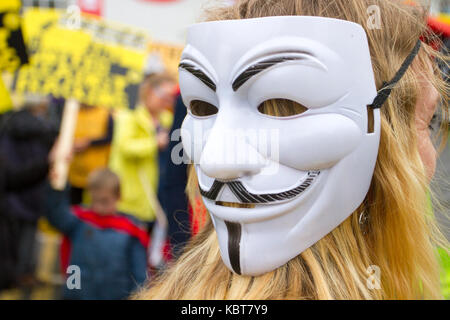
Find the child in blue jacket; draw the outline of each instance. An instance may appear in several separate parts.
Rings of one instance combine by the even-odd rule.
[[[67,192],[60,192],[48,187],[47,218],[52,225],[63,233],[68,241],[64,241],[64,256],[69,257],[68,262],[72,267],[68,269],[69,281],[72,276],[72,270],[80,270],[79,286],[75,284],[66,286],[64,294],[64,299],[126,299],[146,278],[147,263],[146,250],[149,238],[143,227],[139,226],[131,217],[117,212],[116,205],[120,197],[120,180],[114,173],[107,169],[103,169],[92,173],[89,178],[88,187],[92,200],[91,208],[85,208],[78,206],[70,207]]]

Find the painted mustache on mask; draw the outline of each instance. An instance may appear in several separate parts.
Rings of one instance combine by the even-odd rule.
[[[227,185],[235,196],[244,204],[265,204],[288,200],[295,198],[309,188],[313,182],[319,175],[321,171],[310,171],[307,178],[298,186],[290,190],[281,193],[265,194],[255,194],[248,191],[240,181],[234,181],[224,182],[215,180],[209,191],[205,191],[200,186],[200,192],[203,197],[215,201],[223,187]]]

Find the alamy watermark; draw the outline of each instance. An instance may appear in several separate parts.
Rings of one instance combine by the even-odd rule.
[[[65,23],[66,27],[73,30],[77,30],[81,28],[81,10],[79,6],[75,5],[71,5],[67,7],[66,13],[66,17]]]
[[[75,265],[71,265],[67,268],[66,272],[68,276],[66,281],[66,285],[69,290],[81,290],[81,270],[79,266]]]

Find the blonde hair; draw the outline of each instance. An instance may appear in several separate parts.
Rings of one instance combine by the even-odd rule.
[[[439,266],[434,245],[448,246],[436,226],[428,204],[427,193],[429,189],[425,169],[418,150],[414,118],[416,102],[420,87],[418,72],[430,64],[431,57],[448,59],[424,44],[415,62],[416,68],[409,68],[402,80],[395,86],[390,97],[382,108],[380,150],[370,189],[364,201],[352,215],[325,237],[280,268],[258,277],[240,276],[229,271],[221,260],[218,243],[210,218],[204,228],[191,242],[182,256],[164,273],[148,284],[134,297],[141,299],[440,299]],[[241,0],[233,6],[209,11],[207,20],[241,19],[268,16],[293,15],[305,15],[329,17],[353,21],[365,27],[368,36],[377,88],[392,78],[421,36],[426,36],[426,11],[423,7],[404,5],[402,1],[364,0]],[[443,98],[444,113],[447,114],[448,87],[434,68],[434,73],[426,74]],[[382,24],[381,29],[366,29],[367,8],[376,4],[380,9]],[[373,265],[380,267],[381,289],[373,290],[367,285],[368,268]],[[192,168],[187,190],[191,200],[199,194],[195,173]],[[365,224],[359,224],[360,214],[364,214],[369,218]],[[268,112],[277,112],[273,106],[266,106]]]

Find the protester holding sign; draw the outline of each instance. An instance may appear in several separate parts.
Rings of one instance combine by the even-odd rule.
[[[125,299],[139,285],[146,279],[147,263],[146,254],[149,238],[145,229],[131,217],[117,211],[117,202],[120,197],[120,179],[108,169],[95,171],[89,176],[87,188],[92,198],[92,203],[89,207],[75,206],[70,206],[67,192],[55,190],[48,185],[47,190],[48,194],[46,215],[50,223],[65,235],[62,253],[64,271],[70,265],[77,266],[81,272],[82,282],[76,291],[66,286],[63,296],[67,299]],[[50,171],[50,179],[56,172]]]

